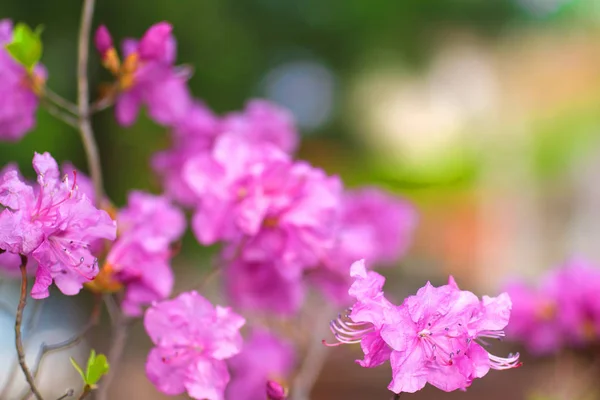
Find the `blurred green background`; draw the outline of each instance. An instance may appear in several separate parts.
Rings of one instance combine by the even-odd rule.
[[[440,283],[451,272],[465,288],[476,291],[496,291],[509,276],[520,275],[530,279],[575,253],[599,262],[600,200],[597,178],[600,161],[600,4],[598,0],[241,0],[98,0],[94,24],[106,23],[117,43],[124,37],[138,37],[152,24],[165,19],[173,24],[178,43],[178,62],[195,68],[190,84],[193,94],[219,113],[240,109],[250,97],[268,97],[288,107],[297,115],[304,139],[298,156],[341,176],[349,186],[369,183],[381,185],[412,199],[421,212],[421,222],[412,251],[402,267],[385,273],[391,277],[405,277],[404,285],[413,289],[426,278]],[[111,109],[94,118],[95,133],[100,145],[107,193],[120,206],[130,188],[161,190],[148,165],[152,153],[168,145],[168,132],[142,117],[132,129],[122,129],[115,123]],[[75,99],[75,57],[80,1],[1,0],[0,17],[45,26],[43,62],[49,70],[49,87],[67,98]],[[526,373],[512,371],[476,384],[470,394],[456,393],[447,398],[522,399],[532,393],[534,399],[600,399],[587,390],[561,392],[548,383],[547,376],[562,375],[561,386],[568,387],[570,377],[584,377],[588,367],[572,362],[565,373],[551,359]],[[40,110],[37,129],[18,143],[0,145],[0,163],[17,160],[25,173],[31,175],[30,163],[33,151],[50,151],[58,160],[71,160],[85,171],[86,163],[77,132]],[[331,372],[340,365],[330,365],[317,389],[319,399],[370,398],[376,380],[379,398],[384,398],[389,371],[385,369],[369,383],[348,354],[341,357],[349,370],[343,374]],[[108,77],[93,53],[90,72],[93,90]],[[140,363],[144,350],[132,348],[129,361]],[[179,272],[190,275],[187,266],[199,263],[188,255]],[[440,392],[427,391],[418,398],[437,399]],[[189,255],[199,247],[187,240]],[[141,393],[125,390],[124,399]],[[144,386],[144,377],[129,378]],[[512,395],[504,392],[514,382]],[[536,382],[538,372],[547,378]]]

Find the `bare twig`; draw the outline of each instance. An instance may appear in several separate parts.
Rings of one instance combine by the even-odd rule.
[[[330,307],[323,307],[322,311],[318,314],[313,323],[312,335],[308,343],[308,348],[304,359],[293,381],[292,388],[292,400],[306,400],[310,398],[310,393],[322,369],[327,357],[327,349],[322,343],[322,338],[325,334],[332,311]]]
[[[34,379],[26,363],[25,356],[25,352],[22,341],[21,327],[24,309],[26,305],[27,291],[27,272],[26,268],[27,262],[27,257],[21,254],[21,263],[20,268],[22,281],[21,282],[20,298],[15,320],[15,344],[17,352],[19,364],[32,391],[37,400],[43,400],[43,399],[35,384]]]
[[[92,19],[94,10],[95,0],[84,0],[84,4],[82,10],[78,46],[78,101],[79,129],[86,154],[91,177],[93,181],[97,203],[101,203],[103,196],[102,173],[98,148],[94,136],[90,120],[89,105],[88,69],[89,47]]]
[[[109,389],[113,379],[117,372],[117,368],[124,351],[127,340],[131,319],[124,315],[121,310],[119,310],[113,323],[113,328],[111,338],[111,346],[108,353],[108,361],[110,364],[110,369],[107,375],[103,378],[103,382],[97,390],[96,399],[99,400],[109,400]]]
[[[79,111],[75,104],[59,95],[47,87],[45,87],[43,91],[45,98],[49,101],[53,103],[57,106],[70,113],[77,117]]]
[[[77,119],[73,116],[69,114],[64,112],[61,108],[58,107],[53,103],[42,97],[41,103],[48,112],[50,114],[56,118],[77,129],[79,127]]]
[[[114,104],[114,99],[112,96],[108,96],[96,101],[91,104],[90,109],[90,114],[94,114],[98,112],[100,112],[110,107]]]
[[[65,394],[55,400],[63,400],[74,395],[74,391],[73,389],[69,389]]]
[[[50,353],[70,348],[78,344],[87,334],[92,328],[98,324],[102,308],[102,297],[97,296],[88,321],[77,334],[63,341],[51,344],[42,343],[39,348],[35,363],[32,369],[32,374],[35,380],[36,379],[41,368],[41,365],[45,357]],[[20,396],[20,398],[27,400],[30,395],[30,391]]]

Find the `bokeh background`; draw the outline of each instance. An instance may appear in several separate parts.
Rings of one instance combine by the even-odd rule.
[[[399,299],[419,288],[426,279],[441,284],[452,273],[462,287],[478,293],[496,294],[504,282],[515,276],[534,281],[540,274],[576,254],[600,262],[600,188],[597,178],[600,167],[600,2],[596,0],[259,0],[98,0],[94,24],[105,23],[116,38],[139,37],[149,25],[165,19],[173,24],[178,41],[178,62],[193,66],[192,91],[218,113],[242,108],[247,98],[266,97],[292,109],[302,133],[300,157],[341,176],[347,185],[379,184],[414,201],[422,218],[411,250],[400,266],[383,272],[389,279],[387,291]],[[430,388],[407,398],[569,400],[600,399],[597,363],[589,356],[563,354],[539,360],[524,354],[525,367],[478,379],[469,391],[446,394]],[[104,111],[93,120],[100,147],[107,192],[117,205],[123,205],[128,189],[161,190],[149,167],[150,154],[168,145],[166,131],[142,117],[132,129],[123,130],[115,123],[111,111]],[[48,85],[63,96],[75,99],[76,36],[80,10],[79,1],[1,0],[0,16],[44,27],[44,62],[50,73]],[[389,366],[367,371],[354,364],[355,348],[333,348],[311,398],[317,399],[388,399]],[[68,159],[85,171],[86,163],[77,132],[40,110],[37,129],[18,143],[0,145],[0,165],[16,159],[27,176],[33,151],[50,151],[59,161]],[[149,345],[140,323],[133,328],[122,368],[113,390],[113,399],[162,399],[140,372]],[[175,265],[182,282],[201,275],[208,268],[207,253],[189,236]],[[48,305],[63,328],[84,321],[85,312],[63,302]],[[108,78],[93,53],[91,79],[95,87]],[[101,348],[109,332],[98,329],[91,339]],[[498,349],[497,353],[508,352],[514,345]]]

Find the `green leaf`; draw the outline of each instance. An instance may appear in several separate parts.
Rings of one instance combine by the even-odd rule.
[[[7,50],[15,60],[26,67],[30,72],[41,59],[42,51],[41,33],[44,27],[38,26],[33,32],[30,27],[23,23],[18,23],[13,31],[13,35],[12,42],[6,45]]]
[[[86,381],[86,377],[82,369],[72,357],[70,357],[70,359],[71,363],[81,376],[85,384]]]
[[[96,383],[100,380],[102,376],[109,372],[109,364],[105,355],[101,354],[96,355],[95,351],[91,350],[90,356],[88,360],[86,374],[85,383],[91,387],[94,387]]]

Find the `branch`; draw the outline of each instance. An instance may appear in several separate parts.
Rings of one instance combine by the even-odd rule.
[[[24,309],[26,305],[27,291],[27,272],[26,268],[27,262],[27,257],[21,254],[21,262],[20,269],[22,278],[19,304],[17,310],[15,322],[15,344],[19,363],[32,392],[37,400],[43,400],[43,399],[37,388],[33,377],[27,366],[25,358],[25,351],[23,347],[21,331],[21,327]]]
[[[65,394],[55,400],[63,400],[74,395],[74,391],[73,389],[69,389]]]
[[[56,118],[77,129],[78,127],[78,120],[73,116],[65,112],[50,101],[46,98],[41,97],[41,103],[48,112],[50,114]]]
[[[32,369],[32,374],[35,381],[41,368],[41,365],[46,355],[53,352],[70,348],[78,344],[87,334],[92,328],[98,324],[102,308],[102,300],[100,296],[97,296],[88,321],[80,331],[75,335],[63,341],[48,345],[47,343],[42,343],[39,348],[35,363]],[[19,397],[23,399],[28,399],[30,395],[30,391],[28,391]]]
[[[98,148],[94,136],[90,120],[89,105],[89,89],[87,69],[88,69],[89,47],[92,20],[94,9],[95,0],[84,0],[81,18],[78,47],[78,102],[79,128],[83,144],[87,157],[90,174],[94,184],[96,199],[96,203],[101,203],[103,196],[102,173]]]
[[[112,342],[108,354],[107,358],[110,364],[110,369],[107,375],[103,379],[103,383],[99,387],[97,391],[96,398],[98,400],[109,400],[109,387],[117,371],[117,367],[123,354],[127,340],[130,323],[131,320],[119,310],[113,322],[113,329],[111,337]]]
[[[57,106],[70,113],[77,117],[79,111],[77,106],[70,101],[64,98],[53,91],[49,87],[44,87],[43,93],[45,98]]]

